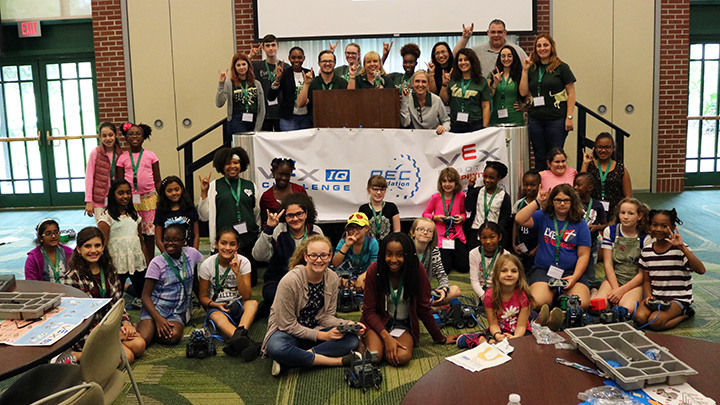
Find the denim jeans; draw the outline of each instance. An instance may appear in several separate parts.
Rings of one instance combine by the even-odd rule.
[[[455,133],[467,133],[476,131],[480,130],[484,128],[482,120],[470,123],[466,122],[460,122],[458,121],[451,123],[451,128],[450,132]]]
[[[280,127],[281,131],[291,131],[310,128],[312,127],[312,120],[309,114],[304,115],[295,115],[290,119],[286,119],[280,118]]]
[[[257,118],[257,114],[253,114],[253,122],[247,122],[242,120],[242,114],[233,114],[232,119],[229,123],[229,129],[231,135],[240,133],[245,132],[253,132],[255,129],[255,121]]]
[[[556,120],[546,120],[530,117],[528,117],[528,135],[533,148],[535,159],[535,168],[539,171],[548,169],[547,162],[547,155],[551,149],[556,147],[560,148],[564,148],[564,143],[568,133],[565,129],[565,118],[561,118]]]
[[[272,359],[286,365],[312,367],[316,354],[335,358],[344,356],[354,350],[358,347],[359,340],[358,336],[352,333],[346,333],[342,339],[326,341],[313,341],[305,339],[301,339],[282,331],[277,330],[269,338],[267,344],[267,352]],[[333,327],[328,327],[321,330],[328,331]],[[306,351],[311,348],[313,351]]]

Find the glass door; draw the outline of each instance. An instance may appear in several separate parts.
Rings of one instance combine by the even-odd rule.
[[[97,117],[95,74],[92,60],[55,61],[36,61],[25,63],[4,64],[0,70],[0,160],[0,207],[54,206],[83,205],[85,168],[89,154],[98,144],[96,135]]]

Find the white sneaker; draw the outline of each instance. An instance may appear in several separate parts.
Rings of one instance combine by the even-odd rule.
[[[274,360],[273,360],[271,372],[271,375],[274,377],[278,377],[280,374],[282,370],[280,363]]]

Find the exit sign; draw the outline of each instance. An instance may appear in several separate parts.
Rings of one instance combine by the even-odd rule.
[[[40,21],[25,21],[23,22],[18,22],[18,31],[19,37],[41,37],[41,28]]]

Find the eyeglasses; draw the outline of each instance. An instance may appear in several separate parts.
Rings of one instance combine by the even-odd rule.
[[[506,31],[489,31],[490,35],[499,35],[504,33]]]
[[[431,234],[433,233],[433,229],[420,228],[416,228],[416,232],[426,234]]]
[[[328,253],[317,254],[311,253],[313,254],[306,254],[306,255],[311,261],[315,261],[319,258],[324,261],[328,260],[329,259],[331,255]]]
[[[385,192],[386,190],[386,188],[376,187],[372,187],[371,190],[373,192]]]
[[[571,199],[562,199],[557,198],[553,199],[553,202],[559,204],[569,204],[571,203]]]
[[[436,56],[442,55],[444,54],[448,54],[448,51],[446,50],[440,50],[442,51],[437,51],[433,54]]]
[[[608,145],[598,146],[596,144],[595,149],[600,150],[610,150],[614,147],[612,145]]]
[[[333,60],[322,60],[318,62],[321,64],[331,64],[336,62]]]
[[[59,230],[54,230],[56,231],[47,231],[42,234],[42,236],[47,237],[58,236],[59,234]]]
[[[291,219],[289,220],[296,219],[301,219],[302,217],[305,213],[305,211],[299,211],[301,212],[293,213],[286,213],[285,216],[286,219]]]
[[[353,55],[357,56],[359,54],[356,52],[345,52],[345,55],[351,56]]]

